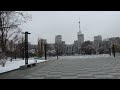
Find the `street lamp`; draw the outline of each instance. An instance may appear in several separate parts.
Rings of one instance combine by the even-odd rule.
[[[27,31],[24,33],[22,34],[25,34],[25,64],[28,64],[28,34],[32,34],[30,33],[28,33]]]
[[[56,48],[57,60],[58,58],[58,44],[56,44]]]
[[[44,44],[45,56],[45,60],[47,60],[47,52],[46,54],[47,50],[47,44]]]

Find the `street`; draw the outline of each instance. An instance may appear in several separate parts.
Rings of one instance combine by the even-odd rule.
[[[59,57],[59,59],[52,58],[49,61],[38,64],[35,67],[24,70],[18,70],[11,72],[3,74],[0,75],[0,79],[120,79],[120,56],[116,56],[115,58],[112,56],[107,55],[105,56],[100,55],[96,56],[97,55],[94,55],[90,56],[63,56]]]

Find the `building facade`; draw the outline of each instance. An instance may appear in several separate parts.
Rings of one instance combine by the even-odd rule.
[[[66,55],[73,55],[74,53],[74,51],[73,44],[67,44],[66,47]]]
[[[83,35],[80,27],[80,20],[79,22],[79,32],[77,33],[78,43],[78,54],[81,54],[81,46],[84,41],[84,33]]]
[[[47,40],[45,39],[38,39],[37,52],[38,57],[42,57],[44,55],[45,49],[45,44],[47,44]]]
[[[62,36],[61,35],[57,35],[56,37],[55,35],[55,43],[61,43],[62,41]]]
[[[94,36],[94,48],[97,54],[98,52],[99,54],[98,50],[101,48],[102,42],[102,36],[100,35],[96,36]]]
[[[74,53],[74,54],[78,54],[78,40],[75,40],[73,45]]]
[[[114,45],[120,45],[120,37],[111,37],[113,38],[109,38],[110,43],[111,41],[111,46]]]
[[[66,44],[65,46],[65,41],[62,41],[62,36],[61,35],[57,35],[56,37],[55,35],[55,48],[56,52],[58,55],[62,55],[65,54]]]

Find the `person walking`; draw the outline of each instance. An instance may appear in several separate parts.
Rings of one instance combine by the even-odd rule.
[[[111,57],[111,48],[109,48],[109,53]]]
[[[112,45],[112,53],[114,56],[115,58],[115,47],[116,46]]]

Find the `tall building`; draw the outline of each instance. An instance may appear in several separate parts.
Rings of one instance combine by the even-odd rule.
[[[102,36],[100,35],[96,36],[94,36],[94,48],[96,51],[97,54],[99,49],[100,49],[102,42]]]
[[[80,27],[80,21],[78,22],[79,24],[79,32],[77,33],[78,43],[78,50],[79,50],[78,52],[80,55],[81,51],[81,46],[84,41],[84,33],[83,35]]]
[[[62,36],[61,35],[57,35],[55,38],[55,43],[61,43],[62,41]]]
[[[74,53],[77,54],[78,54],[78,40],[75,40],[73,45]]]
[[[110,43],[111,41],[111,46],[114,45],[120,45],[120,37],[111,37],[113,38],[109,38]]]
[[[57,51],[58,55],[61,55],[65,54],[65,47],[66,49],[65,41],[62,41],[62,36],[61,35],[57,35],[56,37],[55,35],[55,50]]]
[[[44,55],[45,50],[43,49],[45,49],[45,45],[47,42],[47,40],[45,39],[38,39],[37,52],[38,56],[41,57]]]

